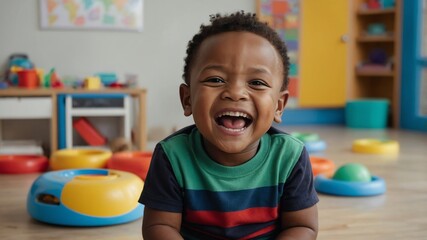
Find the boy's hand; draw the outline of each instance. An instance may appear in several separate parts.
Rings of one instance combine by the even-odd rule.
[[[142,229],[143,235],[143,240],[166,240],[164,239],[173,240],[181,240],[183,239],[180,233],[182,215],[181,213],[177,213],[160,211],[152,209],[145,207],[144,212]]]
[[[317,238],[318,228],[318,217],[317,204],[309,208],[297,211],[291,212],[282,212],[282,216],[281,223],[282,231],[276,239],[277,240],[288,240],[292,239],[305,240],[313,240]]]

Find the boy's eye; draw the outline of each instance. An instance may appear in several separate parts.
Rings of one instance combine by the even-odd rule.
[[[250,85],[258,88],[265,87],[269,87],[269,86],[265,81],[261,80],[257,79],[259,80],[251,80],[249,83]]]
[[[218,77],[211,77],[209,78],[208,78],[203,81],[204,83],[213,84],[220,84],[225,82],[222,78]]]

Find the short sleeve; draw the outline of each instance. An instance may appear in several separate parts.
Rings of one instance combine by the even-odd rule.
[[[312,206],[316,204],[319,200],[316,192],[314,188],[313,179],[313,175],[311,165],[308,154],[305,148],[304,148],[300,156],[291,173],[286,181],[284,185],[284,189],[283,194],[281,200],[281,205],[282,211],[295,211],[304,209]]]
[[[160,144],[158,144],[154,150],[153,155],[142,193],[140,197],[139,202],[147,207],[161,211],[176,212],[182,212],[183,206],[183,194],[174,174],[170,163]]]

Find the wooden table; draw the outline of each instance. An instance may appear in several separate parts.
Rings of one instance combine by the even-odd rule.
[[[0,97],[19,97],[17,98],[26,97],[50,97],[52,102],[52,108],[50,130],[51,150],[52,152],[58,150],[58,127],[57,104],[57,96],[60,94],[67,94],[90,93],[96,94],[111,93],[128,94],[137,100],[138,104],[138,112],[135,133],[137,149],[144,150],[147,142],[146,131],[146,89],[136,88],[125,88],[121,89],[105,88],[98,90],[72,89],[71,88],[57,89],[38,88],[36,89],[14,88],[10,88],[6,89],[0,89]]]

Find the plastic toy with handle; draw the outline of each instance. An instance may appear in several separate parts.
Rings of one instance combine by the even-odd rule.
[[[135,220],[142,217],[144,206],[138,203],[138,199],[143,187],[143,181],[137,176],[131,173],[115,170],[93,169],[52,171],[39,176],[32,185],[28,194],[27,201],[27,209],[31,217],[42,222],[59,225],[74,226],[101,226],[119,224]]]

